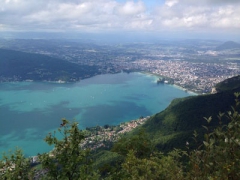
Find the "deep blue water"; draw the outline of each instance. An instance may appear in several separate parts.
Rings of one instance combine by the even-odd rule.
[[[100,75],[90,78],[77,83],[60,84],[47,82],[26,82],[0,83],[0,153],[9,149],[13,149],[17,146],[24,150],[26,157],[51,150],[51,148],[42,140],[46,135],[59,127],[62,118],[78,121],[80,128],[84,128],[99,125],[103,125],[107,124],[114,125],[144,116],[152,115],[166,108],[174,98],[183,97],[193,95],[171,85],[161,84],[156,83],[158,77],[139,73],[121,73],[115,74]]]

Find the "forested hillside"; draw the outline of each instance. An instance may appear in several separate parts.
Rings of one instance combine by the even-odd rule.
[[[171,152],[176,148],[186,150],[186,143],[188,149],[190,150],[197,149],[200,145],[201,147],[204,140],[204,134],[209,133],[224,124],[228,124],[230,119],[228,116],[219,117],[223,113],[227,114],[227,112],[232,111],[232,107],[235,107],[236,101],[235,93],[240,91],[240,77],[234,77],[218,84],[217,86],[227,90],[214,94],[202,95],[176,99],[172,101],[172,102],[165,110],[154,115],[140,128],[135,129],[113,145],[112,154],[108,155],[110,157],[109,159],[104,156],[110,153],[105,152],[105,154],[101,153],[99,159],[103,156],[105,160],[101,161],[101,165],[105,164],[105,168],[112,169],[106,165],[109,163],[113,164],[117,161],[123,161],[122,158],[128,154],[130,148],[136,153],[135,156],[140,153],[144,154],[147,156],[154,152],[163,152],[167,154]],[[113,153],[116,152],[121,155],[120,157]],[[240,136],[240,133],[235,136]],[[225,83],[230,82],[232,83]]]
[[[222,82],[217,84],[216,87],[217,92],[221,92],[230,90],[234,91],[238,91],[238,90],[240,87],[240,75],[236,76],[232,78],[227,79],[223,81]]]
[[[240,92],[240,87],[235,89],[215,94],[203,95],[196,96],[178,99],[173,100],[171,104],[163,111],[155,115],[148,121],[147,121],[143,127],[153,140],[158,149],[162,151],[168,151],[175,147],[181,147],[185,146],[186,141],[192,141],[193,130],[198,130],[202,135],[202,127],[207,125],[213,128],[219,125],[218,116],[219,112],[225,112],[231,110],[231,106],[235,104],[234,92]],[[214,120],[208,125],[204,118],[210,117],[211,115]],[[223,123],[227,123],[227,119],[222,119]]]
[[[44,55],[28,53],[4,49],[0,49],[0,82],[9,81],[22,81],[26,80],[43,81],[59,81],[57,80],[73,82],[81,80],[81,79],[93,76],[99,73],[98,67],[94,66],[80,65],[74,64],[67,61],[51,57]]]

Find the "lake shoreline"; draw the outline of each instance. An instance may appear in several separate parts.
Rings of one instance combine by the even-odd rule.
[[[200,95],[200,93],[195,92],[180,86],[175,84],[163,83],[164,84],[171,85],[178,89],[182,90],[194,95]],[[166,76],[162,76],[158,74],[147,72],[139,72],[141,73],[154,76],[161,78],[164,78]]]
[[[140,71],[126,72],[122,71],[122,72],[113,73],[99,74],[89,77],[84,78],[78,81],[65,81],[61,80],[55,81],[46,81],[48,80],[37,81],[31,80],[29,79],[21,81],[12,81],[0,82],[1,83],[10,83],[27,82],[43,82],[57,84],[69,84],[81,82],[83,80],[88,79],[101,75],[109,75],[113,74],[128,73],[126,74],[133,73],[140,73],[153,76],[161,78],[170,78],[168,77],[162,76],[158,74],[153,73],[144,71]],[[199,95],[202,93],[198,93],[191,90],[183,87],[179,85],[174,84],[164,83],[165,84],[174,86],[174,87],[184,91],[190,92],[188,93],[195,95]]]
[[[49,132],[53,132],[59,125],[62,118],[70,120],[75,119],[79,124],[80,129],[84,129],[87,127],[104,126],[105,124],[114,125],[118,125],[124,122],[128,122],[134,119],[153,115],[165,109],[173,99],[190,96],[192,95],[172,86],[159,86],[155,83],[158,76],[148,76],[140,72],[127,73],[123,72],[116,74],[104,74],[85,79],[77,83],[66,83],[61,85],[57,83],[45,82],[17,82],[13,83],[9,82],[1,85],[0,94],[0,104],[2,107],[0,110],[0,118],[2,125],[0,131],[1,136],[0,140],[4,145],[0,146],[0,152],[5,152],[17,146],[23,149],[26,155],[29,156],[44,152],[48,148],[43,141],[43,137]]]

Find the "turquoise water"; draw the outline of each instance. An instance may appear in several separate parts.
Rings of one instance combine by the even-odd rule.
[[[46,135],[59,127],[62,118],[78,121],[80,128],[84,128],[99,125],[103,125],[107,124],[114,125],[144,116],[152,115],[166,108],[174,98],[188,96],[193,94],[186,93],[182,90],[170,85],[156,83],[158,77],[139,73],[120,73],[114,74],[101,75],[90,78],[77,83],[61,84],[46,82],[28,82],[0,83],[0,153],[9,149],[13,149],[17,146],[23,149],[25,155],[29,156],[48,151],[52,148],[47,145],[43,140]]]

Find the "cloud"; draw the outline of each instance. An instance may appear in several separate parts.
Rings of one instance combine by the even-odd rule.
[[[178,0],[166,0],[165,5],[169,6],[170,7],[171,7],[178,3]]]
[[[132,1],[128,1],[130,2],[125,2],[127,3],[120,5],[121,6],[117,7],[118,11],[120,14],[120,15],[124,15],[133,16],[143,13],[146,11],[145,8],[144,4],[141,2],[140,1],[136,3]]]
[[[167,0],[162,3],[155,3],[155,6],[149,6],[147,0],[132,1],[100,0],[50,0],[2,0],[0,3],[0,31],[73,31],[97,32],[116,31],[143,31],[147,32],[176,31],[219,31],[227,31],[230,33],[233,31],[237,32],[240,28],[240,0],[203,0],[199,1],[185,0]]]
[[[203,0],[199,1],[189,0],[179,0],[180,2],[181,3],[191,5],[189,4],[194,5],[200,5],[198,4],[205,5],[219,5],[234,4],[240,4],[239,0]]]
[[[235,30],[240,29],[240,5],[219,5],[209,6],[209,4],[214,2],[209,2],[201,5],[197,5],[186,4],[187,0],[177,1],[166,1],[165,6],[158,7],[155,11],[155,19],[158,24],[163,28],[170,29],[178,28],[179,29],[198,31],[207,30],[212,31],[216,31],[235,29]]]
[[[0,30],[3,29],[4,29],[4,25],[2,24],[0,24]]]

